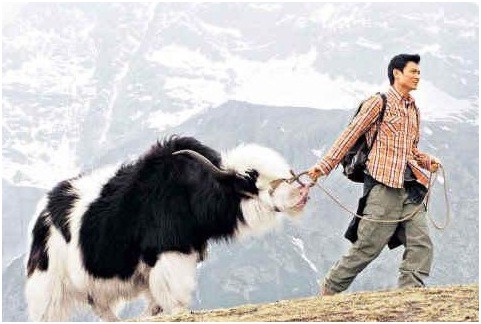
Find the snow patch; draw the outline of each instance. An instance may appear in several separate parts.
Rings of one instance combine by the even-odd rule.
[[[433,133],[433,131],[428,127],[423,127],[423,132],[427,135],[432,135]]]
[[[418,51],[421,56],[428,54],[431,54],[437,56],[441,48],[439,44],[429,44],[431,45],[426,45],[424,46]]]
[[[184,69],[189,71],[194,75],[201,75],[207,73],[217,74],[223,71],[225,67],[223,63],[219,62],[215,62],[209,59],[198,50],[193,50],[186,47],[174,44],[174,45],[165,46],[161,49],[148,54],[146,58],[148,61],[162,65],[174,69]]]
[[[314,154],[316,157],[321,158],[323,157],[325,149],[325,147],[320,148],[322,149],[312,149],[310,150],[312,154]]]
[[[437,88],[430,81],[422,80],[419,86],[419,90],[413,91],[413,97],[415,97],[417,105],[421,112],[421,116],[422,120],[438,121],[443,120],[459,120],[461,121],[465,118],[460,118],[466,113],[476,108],[472,106],[469,100],[455,98]]]
[[[212,35],[216,37],[223,36],[223,35],[236,38],[241,38],[242,34],[240,30],[232,28],[224,28],[216,26],[203,22],[199,22],[200,26],[205,30]]]
[[[304,247],[304,243],[301,239],[293,237],[291,237],[292,242],[297,249],[300,254],[300,255],[307,263],[312,270],[316,273],[318,273],[319,272],[317,268],[312,261],[307,258]]]
[[[367,47],[365,48],[376,50],[380,50],[382,49],[382,45],[379,44],[369,40],[363,37],[361,37],[357,39],[356,44],[362,47]]]
[[[265,63],[245,60],[235,57],[230,57],[230,65],[237,67],[236,87],[230,99],[245,101],[262,105],[275,106],[309,107],[321,109],[351,109],[356,106],[359,100],[356,94],[364,94],[376,92],[376,86],[358,81],[350,82],[341,77],[333,79],[326,74],[321,74],[315,70],[314,65],[317,58],[317,50],[313,48],[306,54],[294,55],[284,60],[272,59]]]
[[[158,111],[151,113],[148,119],[148,126],[157,130],[162,131],[169,127],[173,127],[177,126],[181,124],[190,118],[202,112],[205,109],[202,107],[198,107],[193,109],[188,109],[172,113]]]
[[[362,24],[365,19],[365,15],[351,4],[345,3],[342,5],[335,5],[330,3],[326,3],[312,11],[310,15],[306,18],[302,17],[296,20],[296,25],[301,28],[305,27],[309,24],[310,25],[321,26],[328,29],[336,29],[349,28],[356,24]]]
[[[206,80],[201,78],[170,77],[166,79],[164,87],[165,92],[169,97],[177,99],[183,102],[186,107],[200,106],[205,108],[220,105],[227,100],[223,83],[216,80]]]
[[[251,8],[265,11],[270,12],[282,9],[282,5],[281,4],[271,3],[248,3],[247,5]]]
[[[77,165],[75,148],[65,134],[56,146],[51,146],[46,143],[29,142],[27,143],[15,142],[11,149],[25,155],[27,160],[23,164],[13,163],[3,163],[3,176],[14,184],[18,185],[33,186],[46,189],[50,188],[57,183],[62,180],[74,177],[79,174],[81,168]]]

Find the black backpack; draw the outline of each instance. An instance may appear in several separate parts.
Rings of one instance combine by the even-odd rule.
[[[364,183],[364,172],[368,156],[377,137],[380,125],[383,119],[384,114],[386,106],[387,99],[385,93],[378,93],[382,98],[383,102],[380,114],[378,118],[377,127],[370,148],[368,146],[365,134],[363,134],[349,150],[341,161],[343,168],[343,173],[349,180],[360,183]],[[353,118],[358,114],[364,102],[359,105],[359,106]]]

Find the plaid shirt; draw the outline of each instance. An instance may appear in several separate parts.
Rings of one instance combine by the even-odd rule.
[[[417,147],[420,138],[419,133],[420,126],[419,111],[415,104],[414,99],[409,95],[405,98],[391,86],[387,94],[387,103],[385,113],[375,142],[368,157],[367,170],[374,179],[390,187],[397,188],[402,188],[404,183],[404,173],[407,165],[410,166],[418,182],[427,187],[429,180],[421,169],[430,170],[432,158],[427,154],[420,152]],[[360,111],[350,124],[341,134],[330,149],[318,164],[322,174],[327,175],[333,168],[337,166],[348,151],[362,134],[366,133],[367,141],[371,144],[376,128],[376,123],[382,107],[382,100],[380,96],[372,96],[362,104]]]

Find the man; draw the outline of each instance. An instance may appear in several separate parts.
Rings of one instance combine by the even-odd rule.
[[[419,139],[419,112],[414,100],[410,95],[411,91],[417,89],[420,78],[419,55],[400,54],[391,59],[388,68],[388,75],[391,86],[386,94],[388,100],[376,140],[372,143],[383,101],[379,95],[373,96],[363,103],[360,110],[351,123],[338,138],[324,157],[309,170],[309,175],[314,182],[321,176],[327,176],[333,168],[337,166],[348,151],[362,134],[366,134],[368,144],[372,146],[366,165],[364,185],[364,194],[357,212],[372,218],[382,220],[398,220],[415,213],[413,217],[400,223],[380,223],[360,220],[352,238],[353,244],[345,256],[335,263],[326,276],[321,286],[321,295],[331,295],[346,290],[358,274],[372,261],[376,258],[387,244],[392,248],[402,243],[405,249],[399,271],[398,287],[424,287],[424,278],[428,276],[431,269],[433,250],[426,220],[425,208],[421,204],[427,191],[429,179],[420,169],[435,172],[439,166],[439,160],[417,149]]]

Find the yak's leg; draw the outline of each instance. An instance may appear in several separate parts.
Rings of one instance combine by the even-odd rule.
[[[62,283],[60,278],[56,276],[52,269],[48,269],[48,271],[39,271],[37,270],[27,279],[25,292],[27,301],[30,320],[35,321],[64,321],[68,320],[70,313],[70,306],[71,298],[69,292]]]
[[[95,304],[91,306],[95,314],[100,317],[101,320],[107,322],[114,322],[119,321],[119,319],[114,313],[110,307],[106,305],[99,305]]]
[[[107,322],[114,322],[119,321],[119,319],[112,310],[108,302],[95,299],[90,296],[88,298],[88,302],[95,314],[100,317],[101,320]]]
[[[185,254],[178,252],[166,252],[161,254],[150,273],[149,282],[149,289],[157,304],[160,305],[167,314],[175,314],[186,310],[190,303],[192,293],[196,285],[196,268],[198,257],[198,253]]]
[[[147,298],[148,304],[145,309],[141,315],[141,317],[148,317],[160,315],[163,311],[163,308],[156,302],[154,298],[149,291],[147,294]]]

